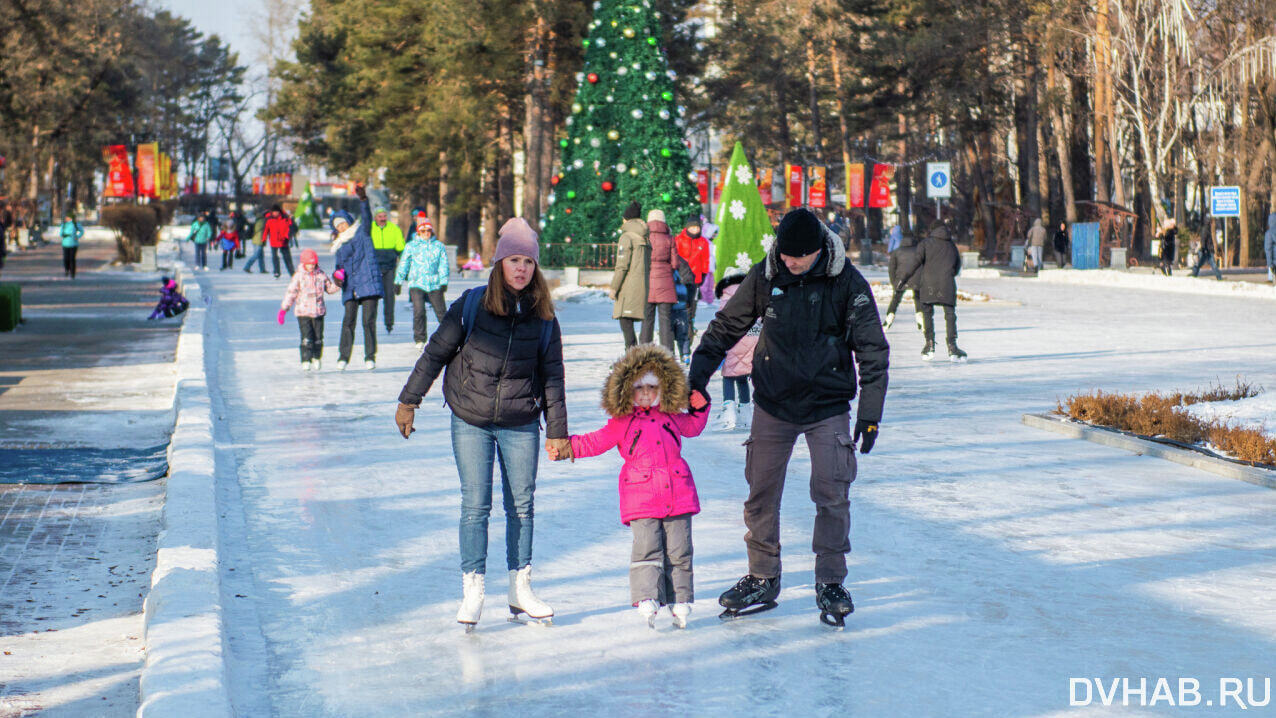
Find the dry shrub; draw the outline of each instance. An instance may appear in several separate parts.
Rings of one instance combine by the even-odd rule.
[[[118,261],[125,263],[139,262],[142,246],[153,246],[157,244],[161,209],[147,205],[117,204],[102,207],[100,214],[101,224],[112,230],[115,235],[117,243]]]
[[[1148,437],[1163,438],[1190,445],[1208,442],[1222,451],[1244,461],[1276,466],[1276,439],[1269,438],[1260,430],[1199,419],[1184,411],[1184,407],[1200,402],[1231,401],[1257,396],[1263,390],[1238,378],[1234,387],[1226,387],[1221,384],[1193,393],[1132,395],[1099,391],[1072,396],[1057,405],[1056,413],[1093,425],[1113,428]]]

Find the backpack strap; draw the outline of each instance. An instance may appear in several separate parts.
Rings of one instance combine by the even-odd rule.
[[[473,331],[477,313],[485,293],[485,286],[468,290],[463,297],[462,320],[462,325],[464,332],[466,343]]]

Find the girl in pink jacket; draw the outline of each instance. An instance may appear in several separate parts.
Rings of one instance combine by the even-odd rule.
[[[733,431],[740,423],[747,430],[751,422],[752,406],[750,399],[750,380],[754,354],[761,332],[761,322],[757,321],[749,330],[726,354],[722,368],[723,394],[723,405],[717,428],[723,431]],[[727,269],[715,288],[715,294],[720,308],[725,306],[737,290],[747,274],[748,267],[735,266]]]
[[[619,475],[619,498],[621,521],[632,529],[633,543],[629,576],[632,603],[653,627],[660,606],[670,602],[675,627],[685,628],[693,597],[691,517],[701,509],[690,468],[681,455],[682,438],[699,436],[707,423],[708,405],[700,394],[689,397],[687,378],[681,366],[667,350],[651,344],[636,346],[614,365],[602,392],[602,407],[612,417],[604,427],[592,433],[570,436],[573,459],[600,455],[616,446],[625,462]]]
[[[309,248],[302,251],[300,258],[301,270],[293,274],[277,316],[278,324],[283,325],[288,309],[295,306],[294,312],[298,320],[301,339],[300,347],[301,365],[303,371],[320,371],[323,346],[324,318],[326,314],[324,295],[339,292],[340,288],[318,265],[317,253]]]

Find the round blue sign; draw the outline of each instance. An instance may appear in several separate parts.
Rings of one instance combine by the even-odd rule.
[[[945,172],[937,171],[931,175],[930,182],[936,188],[941,188],[948,184],[948,178]]]

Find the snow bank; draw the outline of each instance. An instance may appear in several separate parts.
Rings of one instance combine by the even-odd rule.
[[[888,305],[892,298],[893,290],[888,283],[881,282],[871,282],[871,286],[875,299],[880,303]],[[968,303],[986,303],[992,301],[991,297],[986,294],[957,290],[957,298],[959,302]],[[912,290],[906,290],[902,301],[911,302]]]
[[[1276,300],[1276,286],[1272,286],[1242,281],[1218,281],[1212,278],[1183,276],[1166,277],[1158,274],[1133,273],[1117,270],[1042,269],[1036,277],[1036,281],[1080,285],[1093,285],[1155,290],[1200,295],[1243,297],[1272,300]]]
[[[1216,421],[1239,426],[1260,429],[1269,436],[1276,438],[1276,393],[1264,392],[1257,396],[1235,401],[1203,402],[1185,407],[1184,411],[1197,418],[1206,421]]]
[[[563,302],[575,304],[608,304],[613,303],[606,290],[573,285],[563,285],[552,290],[552,296],[555,302]]]
[[[157,540],[157,558],[150,591],[144,605],[146,660],[141,674],[139,718],[179,716],[183,718],[229,718],[232,714],[222,641],[223,627],[218,566],[219,546],[215,484],[212,412],[204,365],[204,342],[215,343],[216,323],[209,320],[200,285],[192,279],[183,283],[190,305],[179,339],[177,353],[176,423],[170,447],[170,470],[163,513],[164,527]],[[190,273],[188,267],[179,263],[179,283]]]

